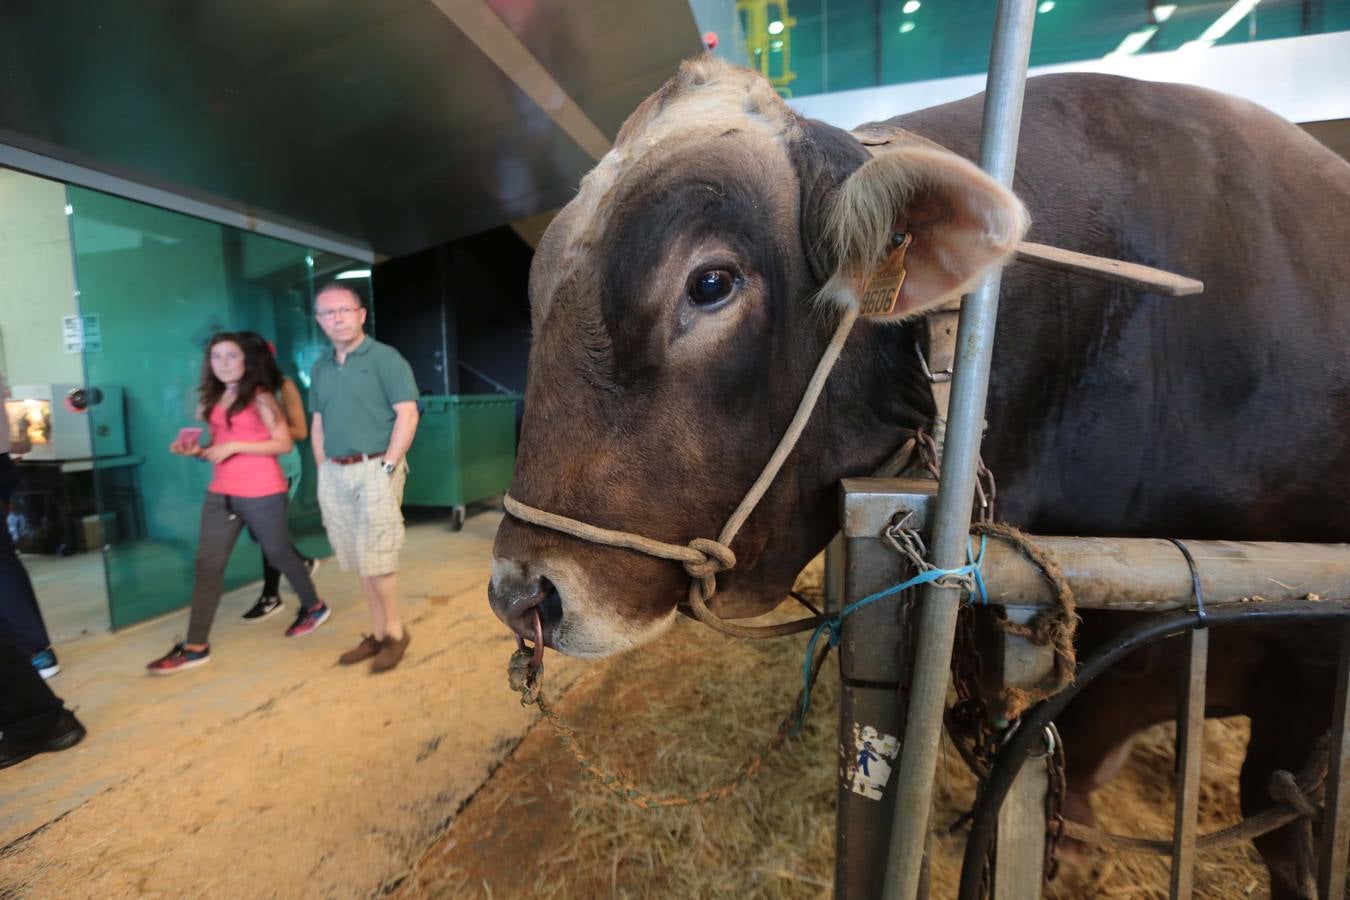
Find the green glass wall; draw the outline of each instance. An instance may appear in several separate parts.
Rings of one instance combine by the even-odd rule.
[[[987,67],[996,4],[990,0],[722,0],[738,17],[738,26],[719,43],[717,52],[734,62],[759,67],[786,96],[798,96],[980,73]],[[1168,51],[1200,38],[1236,4],[1228,0],[1039,0],[1030,63],[1035,66],[1099,58],[1120,48],[1127,36],[1138,35],[1133,53]],[[1262,0],[1212,42],[1219,45],[1350,30],[1350,0]],[[709,30],[725,29],[723,12],[713,0],[701,0],[695,7]]]
[[[180,427],[192,424],[204,347],[215,331],[254,330],[274,341],[282,370],[295,381],[308,401],[308,369],[328,345],[311,314],[314,289],[340,272],[366,268],[359,263],[299,246],[73,186],[67,191],[81,315],[96,323],[100,339],[84,353],[89,385],[122,390],[126,408],[94,410],[96,431],[102,414],[111,428],[124,416],[126,455],[97,461],[95,475],[100,510],[116,519],[116,540],[104,549],[111,622],[117,628],[186,605],[191,591],[201,502],[210,474],[208,464],[170,454],[167,449]],[[302,444],[303,475],[289,514],[292,532],[302,553],[327,555],[315,498],[313,461],[307,441]],[[236,546],[227,571],[226,590],[260,578],[261,551],[245,534]],[[368,277],[347,281],[369,296]]]

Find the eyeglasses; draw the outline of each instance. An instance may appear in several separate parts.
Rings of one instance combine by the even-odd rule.
[[[343,307],[315,313],[317,318],[325,320],[331,320],[350,317],[355,315],[363,307]]]

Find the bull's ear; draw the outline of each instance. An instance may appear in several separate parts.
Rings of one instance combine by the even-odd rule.
[[[895,234],[908,233],[913,237],[904,262],[907,273],[891,320],[913,316],[967,293],[986,269],[1009,255],[1025,233],[1030,220],[1020,200],[971,163],[946,151],[924,147],[905,147],[879,155],[855,170],[839,189],[829,215],[826,238],[832,243],[835,270],[821,293],[832,302],[857,304],[868,278],[884,260]]]

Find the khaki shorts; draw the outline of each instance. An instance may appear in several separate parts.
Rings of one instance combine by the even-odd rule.
[[[340,566],[345,572],[354,568],[364,577],[395,573],[398,568],[398,556],[404,541],[404,525],[401,503],[408,470],[406,461],[401,461],[393,474],[387,474],[381,469],[382,459],[373,459],[347,465],[325,460],[318,470],[317,493],[324,525]]]

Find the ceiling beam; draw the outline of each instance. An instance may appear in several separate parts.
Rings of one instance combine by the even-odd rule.
[[[599,129],[530,51],[483,0],[432,0],[433,4],[481,50],[501,71],[539,106],[559,128],[590,156],[597,161],[611,148],[611,140]]]

